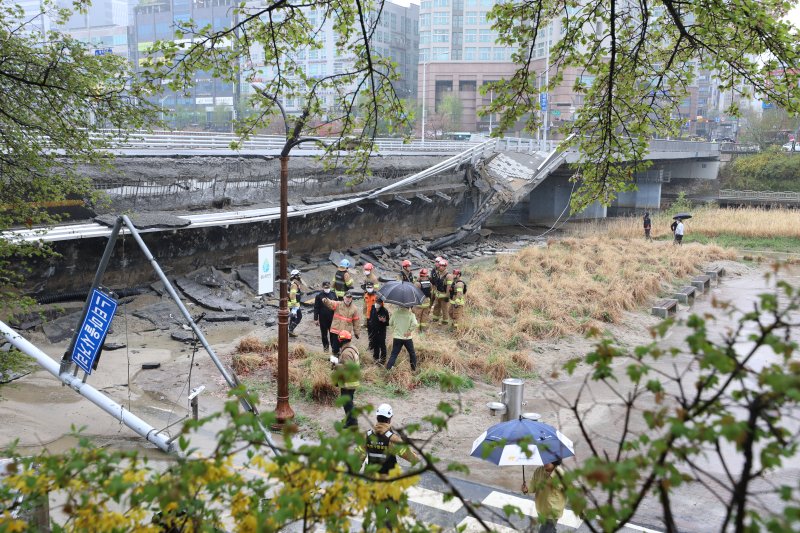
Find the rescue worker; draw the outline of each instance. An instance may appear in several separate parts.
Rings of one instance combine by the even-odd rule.
[[[433,286],[433,305],[431,322],[436,322],[440,320],[443,325],[449,325],[450,289],[453,282],[453,276],[447,272],[448,261],[442,258],[438,264],[436,269],[432,275],[431,281]]]
[[[397,455],[415,465],[419,460],[417,454],[404,442],[403,438],[392,430],[391,425],[393,410],[389,404],[384,403],[378,406],[376,413],[378,422],[367,432],[365,449],[367,464],[372,465],[379,465],[378,474],[385,476],[397,465]]]
[[[377,292],[380,287],[380,283],[377,277],[374,273],[374,266],[370,263],[366,263],[363,268],[365,279],[364,283],[361,286],[364,291],[363,314],[365,318],[364,327],[369,328],[369,316],[374,302],[377,297]],[[367,286],[371,284],[373,290],[370,292]]]
[[[332,281],[332,285],[337,298],[339,300],[343,299],[345,293],[353,288],[354,281],[348,270],[350,266],[350,261],[347,259],[342,259],[340,262],[336,272]]]
[[[345,414],[345,428],[358,426],[357,421],[353,415],[354,401],[354,394],[356,389],[360,384],[357,376],[351,377],[349,381],[344,381],[344,378],[339,371],[345,366],[350,363],[354,363],[360,367],[360,359],[357,347],[351,344],[352,334],[346,330],[341,330],[338,335],[338,339],[340,350],[338,358],[334,356],[331,360],[333,364],[334,373],[333,380],[340,388],[340,397],[347,397],[343,407]]]
[[[364,327],[366,327],[368,332],[368,338],[371,343],[372,331],[370,328],[370,324],[369,320],[374,304],[378,300],[378,295],[375,291],[371,282],[366,282],[364,285],[364,310],[363,315],[365,318],[364,323]]]
[[[333,319],[330,331],[331,346],[333,355],[338,356],[340,352],[339,339],[339,334],[343,331],[348,331],[357,339],[359,338],[358,327],[360,318],[358,312],[357,306],[353,303],[353,297],[352,292],[348,291],[344,294],[343,301],[330,300],[324,297],[322,301],[324,305],[333,310]]]
[[[416,280],[411,269],[411,260],[403,260],[401,264],[402,268],[400,274],[398,278],[400,281],[404,281],[413,283]]]
[[[423,293],[425,297],[420,305],[414,308],[414,313],[419,325],[420,332],[424,331],[427,327],[432,303],[432,285],[429,276],[428,269],[422,268],[419,272],[419,277],[415,284]]]
[[[452,273],[453,277],[453,283],[450,289],[450,317],[452,320],[452,325],[454,329],[457,329],[463,318],[464,312],[466,288],[466,284],[461,278],[461,269],[454,269]]]
[[[300,300],[302,296],[302,285],[301,274],[299,270],[295,269],[290,272],[290,279],[289,298],[288,305],[290,313],[290,319],[288,328],[290,337],[297,337],[297,333],[294,333],[294,329],[298,326],[302,319],[302,311],[300,307]]]
[[[369,326],[368,330],[370,333],[370,347],[373,352],[373,359],[377,364],[385,365],[387,356],[386,337],[386,332],[390,318],[389,310],[385,308],[383,297],[379,297],[374,304],[368,320]]]
[[[376,291],[380,289],[380,282],[375,272],[374,265],[371,263],[366,263],[363,268],[364,277],[365,277],[364,283],[371,282],[373,286]]]
[[[322,282],[322,291],[316,295],[314,305],[314,322],[320,329],[321,338],[324,352],[329,352],[330,342],[330,330],[334,314],[332,310],[323,304],[323,298],[336,299],[335,294],[331,292],[331,285],[329,281]]]

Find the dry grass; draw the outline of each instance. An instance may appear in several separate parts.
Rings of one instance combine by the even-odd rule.
[[[498,256],[492,266],[466,272],[469,285],[467,312],[463,327],[457,334],[437,329],[414,338],[420,367],[416,373],[412,373],[405,350],[390,373],[371,363],[371,356],[363,347],[361,383],[397,390],[407,390],[433,383],[443,375],[458,376],[495,383],[507,377],[532,377],[535,373],[532,342],[538,339],[585,333],[591,328],[619,321],[624,311],[633,310],[649,302],[679,279],[695,275],[700,267],[715,260],[735,258],[734,253],[716,246],[693,244],[677,247],[668,242],[647,242],[642,239],[611,239],[604,236],[554,241],[544,248],[527,248],[514,255]],[[300,344],[294,344],[290,355],[289,372],[290,383],[306,397],[321,403],[332,404],[340,392],[331,382],[332,372],[326,355]],[[276,361],[274,344],[247,338],[238,347],[259,354],[267,375],[274,378]]]
[[[696,234],[711,237],[727,234],[750,238],[767,237],[783,237],[800,238],[800,211],[787,209],[740,208],[736,209],[723,209],[712,207],[697,207],[691,209],[692,218],[685,222],[687,237]],[[636,239],[643,239],[642,216],[605,220],[589,223],[577,230],[579,235],[606,235],[611,238]],[[660,213],[652,216],[652,238],[671,238],[670,226],[672,219],[670,213]]]

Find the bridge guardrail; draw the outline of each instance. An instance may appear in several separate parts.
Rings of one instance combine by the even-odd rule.
[[[800,202],[800,192],[782,191],[762,191],[742,190],[720,189],[719,196],[720,199],[760,200],[787,201],[796,202]]]

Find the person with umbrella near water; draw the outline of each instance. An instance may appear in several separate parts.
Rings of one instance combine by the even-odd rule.
[[[693,217],[687,213],[679,213],[673,217],[674,220],[672,226],[673,231],[674,235],[674,244],[678,245],[682,245],[682,241],[685,233],[684,220]]]

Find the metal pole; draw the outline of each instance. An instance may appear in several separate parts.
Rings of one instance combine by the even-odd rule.
[[[191,328],[230,387],[235,388],[241,385],[234,374],[229,373],[216,354],[180,299],[169,280],[166,276],[142,239],[137,229],[125,214],[120,217],[130,231],[133,237],[148,260],[169,294],[175,302],[181,313]],[[240,402],[247,411],[257,415],[258,409],[244,398],[240,398]],[[263,427],[266,442],[275,453],[279,453],[268,431]]]
[[[546,98],[546,107],[543,111],[544,126],[543,129],[544,151],[549,151],[548,143],[549,115],[550,102],[549,101],[549,78],[550,56],[550,31],[551,27],[549,24],[546,30],[546,43],[545,87],[544,87]]]
[[[428,63],[424,61],[423,66],[423,74],[422,97],[422,127],[421,134],[422,138],[421,142],[424,146],[425,142],[425,133],[426,111],[427,73],[427,69]]]
[[[100,286],[103,277],[106,270],[122,225],[122,219],[117,217],[96,273],[84,304],[81,317],[77,323],[76,328],[67,351],[62,356],[60,367],[60,373],[68,372],[72,363],[71,356],[77,339],[80,333],[80,326],[86,317],[94,290]]]
[[[114,417],[138,434],[164,451],[169,452],[175,451],[173,444],[168,441],[167,437],[158,433],[156,429],[142,420],[119,404],[115,402],[90,385],[82,382],[82,380],[65,372],[61,372],[58,364],[46,354],[40,350],[0,320],[0,331],[7,341],[24,353],[35,359],[38,364],[71,388]]]
[[[278,389],[276,411],[277,424],[281,425],[294,418],[294,412],[289,404],[288,381],[288,325],[289,321],[288,298],[288,174],[289,155],[282,154],[280,158],[281,167],[280,172],[280,235],[278,255],[279,255],[280,295],[278,317]]]

